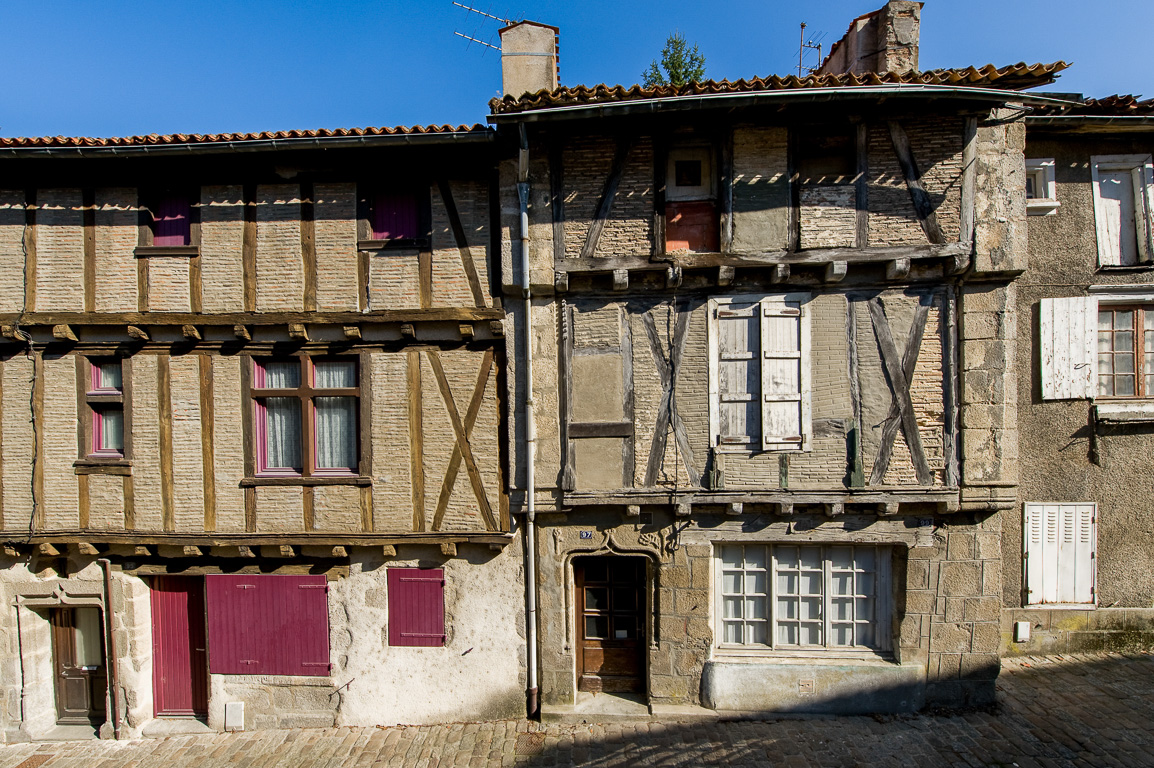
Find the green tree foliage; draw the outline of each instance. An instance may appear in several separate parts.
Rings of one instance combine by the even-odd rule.
[[[643,74],[644,86],[667,85],[681,86],[688,83],[702,81],[705,77],[705,57],[700,52],[696,43],[691,49],[683,35],[676,31],[670,34],[662,51],[660,65],[655,59]]]

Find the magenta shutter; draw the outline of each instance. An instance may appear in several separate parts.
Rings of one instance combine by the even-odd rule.
[[[153,228],[153,246],[184,246],[190,244],[190,203],[188,197],[165,197],[158,201],[156,208],[153,212],[154,221]]]
[[[416,197],[412,194],[381,192],[374,197],[372,208],[372,221],[373,239],[381,240],[418,238],[418,213]]]
[[[329,675],[329,634],[327,600],[327,578],[322,575],[211,575],[206,577],[208,609],[209,665],[213,674]]]
[[[443,647],[445,641],[443,588],[444,584],[443,569],[389,568],[388,573],[388,618],[389,646]]]

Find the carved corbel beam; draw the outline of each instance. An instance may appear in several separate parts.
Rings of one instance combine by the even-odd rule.
[[[69,325],[62,325],[53,325],[52,332],[54,339],[62,341],[78,342],[78,338]]]

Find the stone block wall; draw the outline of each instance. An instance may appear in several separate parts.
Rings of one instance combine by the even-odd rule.
[[[1001,654],[1010,656],[1113,652],[1120,653],[1148,652],[1154,648],[1154,608],[1094,608],[1083,609],[1007,608],[1001,613]],[[1015,639],[1015,625],[1019,622],[1029,622],[1030,635],[1028,640],[1020,642]]]

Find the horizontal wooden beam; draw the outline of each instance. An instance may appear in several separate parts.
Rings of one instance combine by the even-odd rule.
[[[773,267],[780,264],[799,266],[807,265],[819,267],[839,262],[854,264],[893,261],[899,259],[921,260],[934,259],[955,259],[970,255],[971,247],[968,243],[952,243],[858,248],[850,247],[824,248],[791,251],[778,251],[735,253],[684,253],[672,254],[659,261],[653,261],[648,254],[601,257],[594,259],[567,258],[554,260],[554,270],[559,273],[611,274],[620,270],[631,271],[664,271],[674,265],[683,269],[755,268]]]
[[[675,506],[690,504],[694,507],[725,507],[728,513],[732,505],[789,507],[803,505],[826,507],[833,504],[848,505],[872,505],[879,509],[894,509],[896,504],[936,504],[943,513],[956,511],[960,493],[956,489],[930,490],[921,492],[914,490],[906,491],[896,490],[889,492],[875,488],[859,491],[812,491],[761,493],[730,491],[703,493],[700,488],[691,488],[684,491],[656,493],[642,491],[631,493],[601,494],[597,493],[567,492],[561,502],[566,507],[648,505]]]
[[[355,536],[340,533],[314,532],[284,533],[216,533],[70,530],[38,531],[29,538],[27,530],[0,532],[0,543],[43,545],[42,553],[59,544],[130,544],[142,547],[159,545],[208,547],[315,546],[372,547],[421,544],[438,546],[447,542],[462,544],[509,544],[513,538],[512,533],[479,532],[475,533],[456,531],[451,532],[389,533],[358,532]]]
[[[77,325],[138,326],[184,325],[207,326],[269,326],[299,324],[355,325],[368,323],[469,322],[500,320],[505,317],[504,310],[497,308],[454,307],[446,308],[383,310],[362,313],[338,312],[201,313],[136,312],[120,313],[49,312],[11,313],[0,313],[0,324],[14,326],[19,322],[22,327],[35,326]],[[659,264],[658,268],[665,269],[668,264]]]
[[[590,423],[571,423],[568,427],[568,434],[570,438],[598,438],[621,437],[631,437],[634,432],[633,422],[600,422]]]
[[[331,580],[348,577],[349,565],[319,563],[315,564],[302,563],[284,564],[271,568],[258,564],[233,566],[223,565],[190,564],[186,561],[177,560],[169,563],[152,563],[118,568],[125,574],[138,576],[173,575],[197,576],[227,574],[247,575],[251,574],[302,575],[310,574],[325,575]]]

